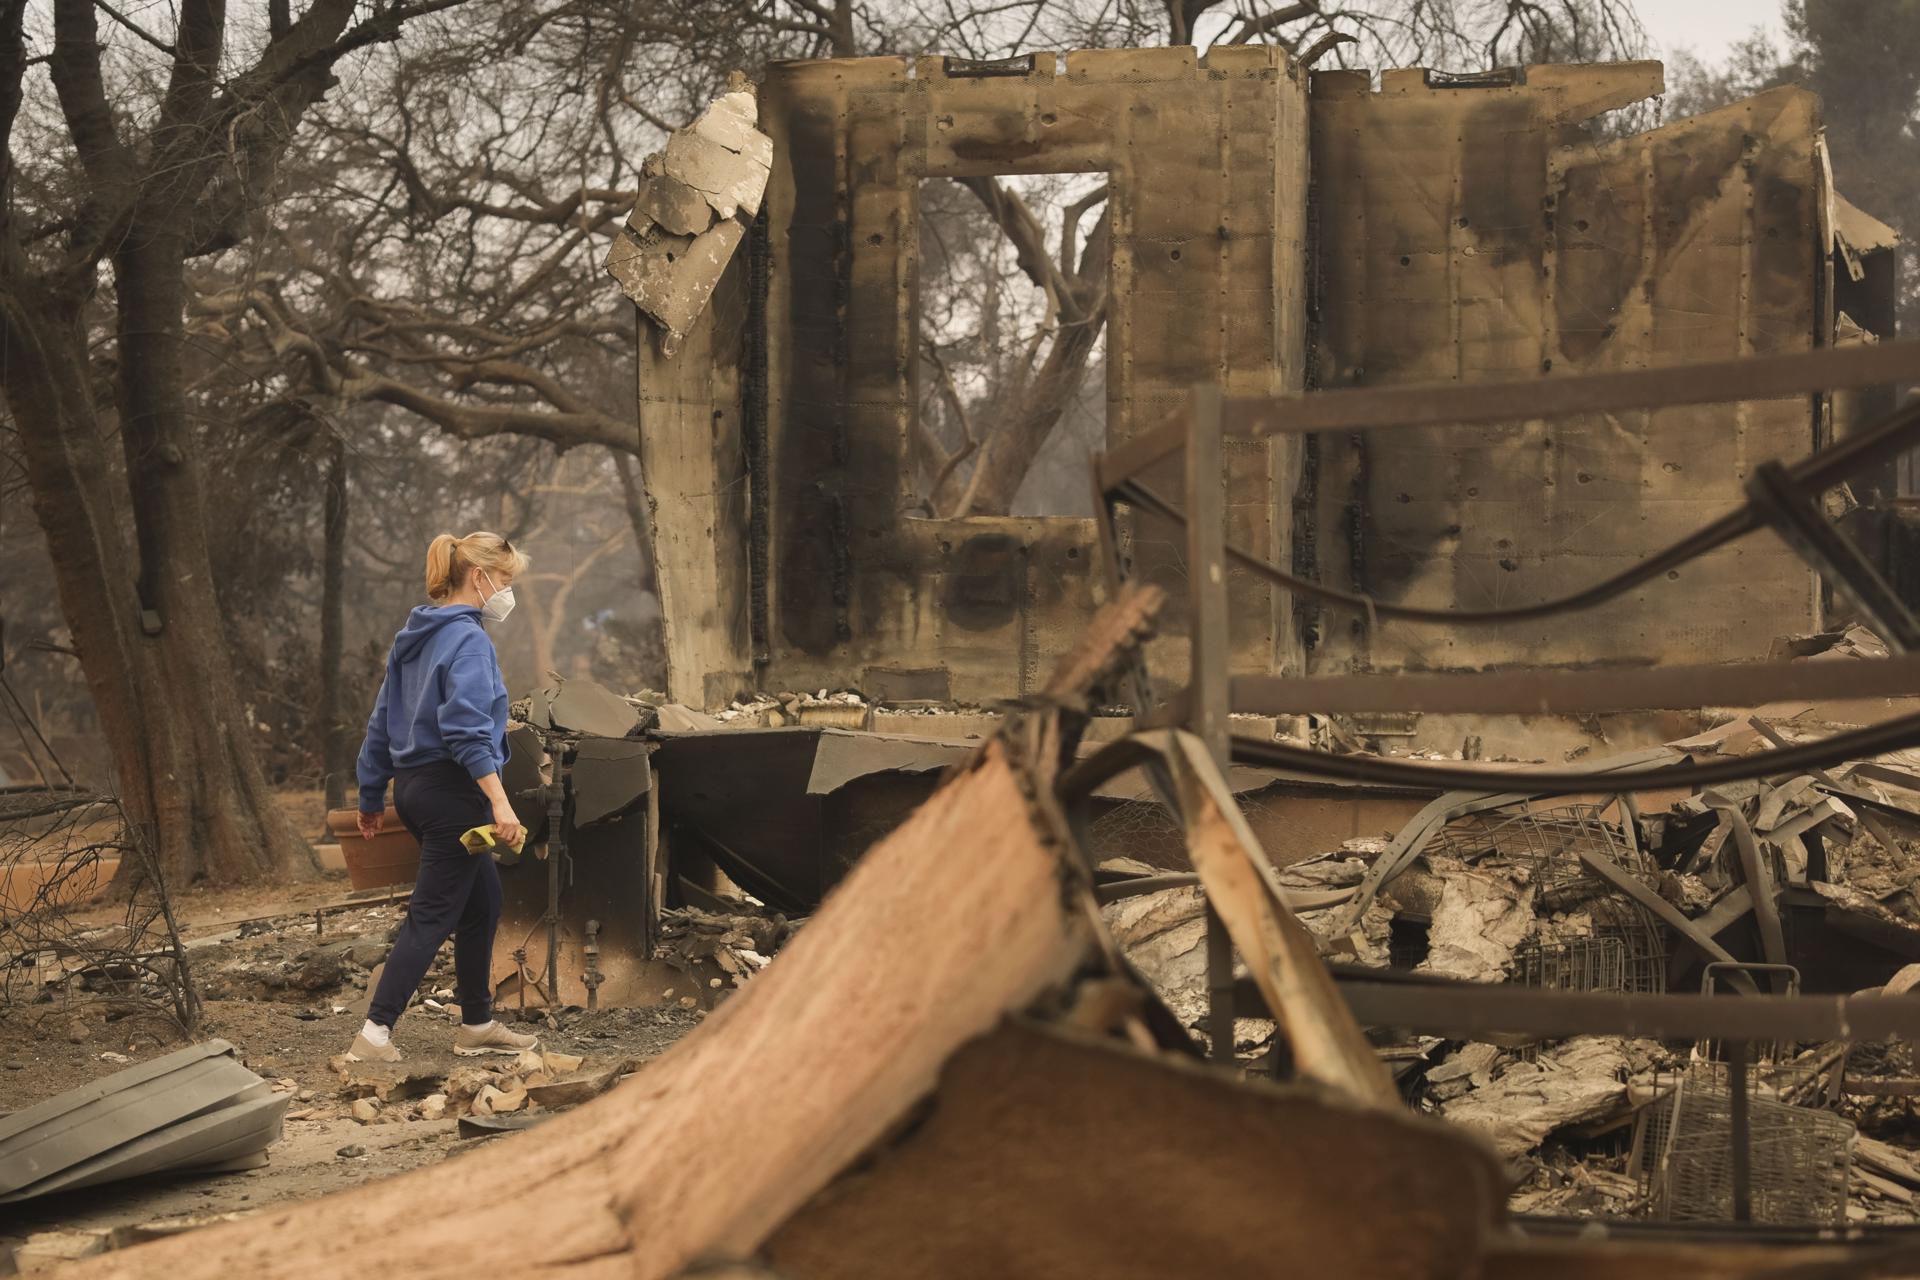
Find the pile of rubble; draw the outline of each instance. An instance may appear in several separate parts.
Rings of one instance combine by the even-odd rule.
[[[354,1062],[341,1055],[328,1064],[341,1080],[340,1100],[346,1103],[353,1118],[364,1125],[465,1116],[486,1117],[559,1110],[599,1097],[636,1065],[627,1059],[591,1064],[584,1056],[532,1049],[511,1058],[459,1066],[447,1073],[400,1064]],[[324,1110],[324,1104],[289,1114],[288,1119],[310,1118]]]
[[[870,704],[861,694],[851,691],[829,691],[824,689],[813,693],[791,692],[742,696],[714,717],[723,724],[734,727],[780,727],[801,725],[848,729],[866,728]]]
[[[690,907],[664,909],[660,914],[660,939],[654,948],[654,956],[691,977],[696,984],[715,989],[738,987],[764,967],[804,921],[790,921],[780,913],[720,913]],[[689,995],[679,1003],[690,1009],[699,1002]],[[662,995],[672,996],[671,988]]]
[[[1350,840],[1338,850],[1278,869],[1278,883],[1329,964],[1555,991],[1644,994],[1703,987],[1704,961],[1724,961],[1704,989],[1728,997],[1737,988],[1905,992],[1919,981],[1920,912],[1920,763],[1891,756],[1823,771],[1705,789],[1643,815],[1630,798],[1601,806],[1517,795],[1446,795],[1389,838]],[[1719,1046],[1591,1035],[1562,1040],[1493,1044],[1375,1031],[1375,1047],[1413,1107],[1483,1134],[1517,1174],[1510,1209],[1543,1216],[1713,1217],[1727,1196],[1726,1062]],[[1867,1135],[1903,1138],[1920,1081],[1906,1044],[1762,1044],[1753,1072],[1754,1119],[1796,1163],[1771,1172],[1756,1153],[1760,1220],[1805,1224],[1920,1220],[1920,1157]],[[1115,938],[1173,1015],[1202,1038],[1208,1006],[1205,899],[1196,883],[1128,895],[1110,885],[1103,915]],[[1828,730],[1807,715],[1778,727],[1755,715],[1644,756],[1648,765],[1765,749]],[[1234,1049],[1250,1067],[1264,1059],[1272,1024],[1240,1019]],[[1107,862],[1106,878],[1162,876],[1161,869]]]

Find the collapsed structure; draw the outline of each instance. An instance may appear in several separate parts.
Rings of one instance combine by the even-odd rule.
[[[1920,349],[1890,341],[1890,239],[1830,189],[1813,98],[1785,88],[1697,119],[1628,135],[1595,121],[1660,92],[1657,64],[1526,69],[1487,75],[1308,73],[1276,49],[1095,51],[990,64],[880,59],[776,65],[756,95],[738,84],[661,154],[608,266],[642,311],[640,426],[668,630],[669,691],[631,698],[570,681],[519,703],[508,787],[542,844],[508,869],[497,1007],[675,1001],[718,1011],[638,1077],[534,1133],[396,1182],[94,1264],[93,1274],[317,1273],[337,1232],[382,1233],[390,1266],[451,1274],[484,1223],[499,1267],[634,1275],[1181,1275],[1317,1264],[1350,1275],[1842,1275],[1879,1261],[1920,1196],[1920,1163],[1864,1134],[1878,1100],[1920,1093],[1908,1043],[1920,1032],[1920,759],[1920,624],[1835,520],[1860,532],[1920,417],[1871,389],[1920,375]],[[928,177],[1067,171],[1110,175],[1108,451],[1089,477],[1094,516],[936,520],[910,514],[918,183]],[[1849,610],[1879,631],[1825,629]],[[1713,1229],[1767,1223],[1768,1242]],[[1680,1239],[1644,1220],[1705,1224]]]
[[[915,515],[907,447],[919,403],[918,210],[923,179],[1064,172],[1106,173],[1111,211],[1106,421],[1110,450],[1160,426],[1198,382],[1232,394],[1541,378],[1807,351],[1892,336],[1893,237],[1832,190],[1813,95],[1786,87],[1696,118],[1621,137],[1608,117],[1663,92],[1659,63],[1529,68],[1458,78],[1422,70],[1306,72],[1276,48],[1089,50],[992,64],[883,58],[774,65],[758,92],[763,145],[736,162],[765,184],[740,253],[701,265],[699,281],[640,281],[628,265],[637,244],[667,241],[644,201],[611,261],[628,292],[670,320],[641,326],[639,424],[666,622],[670,696],[713,711],[744,690],[856,688],[874,699],[984,703],[1032,692],[1102,597],[1091,521],[1061,517],[937,520]],[[1234,543],[1305,578],[1392,605],[1468,610],[1548,599],[1674,540],[1740,500],[1751,465],[1827,444],[1886,401],[1817,397],[1737,405],[1696,405],[1436,430],[1386,448],[1357,433],[1229,438],[1223,493]],[[1774,636],[1821,631],[1824,607],[1814,575],[1777,543],[1730,547],[1638,592],[1629,608],[1439,639],[1352,618],[1236,568],[1230,594],[1232,667],[1237,673],[1554,666],[1766,656]],[[1132,575],[1184,596],[1180,538],[1137,507],[1122,514],[1121,549]],[[1180,611],[1154,655],[1158,669],[1182,667]],[[1891,494],[1891,465],[1854,481],[1866,499]],[[713,297],[681,341],[685,300]],[[1178,474],[1163,467],[1142,482],[1176,495]],[[724,217],[708,237],[742,238]]]

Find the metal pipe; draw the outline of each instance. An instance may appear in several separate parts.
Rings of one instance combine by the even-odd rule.
[[[1227,544],[1226,555],[1258,576],[1298,594],[1367,612],[1370,621],[1381,619],[1451,626],[1509,624],[1593,608],[1766,525],[1766,517],[1752,499],[1676,542],[1641,559],[1634,566],[1572,594],[1527,605],[1488,610],[1467,610],[1406,606],[1339,589],[1292,574],[1234,544]],[[1819,494],[1855,473],[1912,449],[1920,424],[1920,402],[1895,411],[1870,428],[1784,468],[1788,480],[1801,494]],[[1134,477],[1114,482],[1112,496],[1180,525],[1185,523],[1187,513]]]
[[[1732,1214],[1734,1221],[1744,1223],[1752,1220],[1751,1183],[1751,1149],[1749,1083],[1749,1044],[1743,1040],[1731,1040],[1726,1045],[1730,1092],[1731,1136]]]
[[[1186,441],[1186,471],[1189,604],[1191,608],[1188,727],[1202,741],[1216,766],[1224,773],[1229,764],[1229,649],[1225,543],[1225,513],[1220,388],[1205,384],[1194,391]],[[1205,911],[1209,1005],[1207,1024],[1212,1061],[1231,1064],[1234,1056],[1233,946],[1224,924],[1210,900]]]
[[[547,957],[546,978],[550,1011],[559,1006],[559,900],[561,888],[560,866],[566,851],[564,817],[574,755],[572,747],[563,748],[555,764],[555,780],[546,788],[548,825],[547,883],[548,897],[545,920],[547,928]]]
[[[598,938],[601,923],[596,919],[591,919],[586,923],[583,947],[584,962],[583,985],[587,992],[586,1008],[590,1011],[597,1010],[597,989],[605,979],[598,968],[599,949]]]
[[[1570,415],[1787,398],[1837,389],[1898,383],[1911,378],[1920,359],[1920,342],[1903,341],[1629,371],[1500,382],[1428,384],[1311,392],[1280,396],[1235,396],[1224,408],[1235,435],[1457,426],[1556,418]],[[1180,450],[1180,424],[1172,422],[1136,434],[1105,456],[1101,481],[1110,489]]]

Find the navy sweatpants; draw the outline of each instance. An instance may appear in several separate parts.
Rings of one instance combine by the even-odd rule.
[[[464,767],[451,761],[396,771],[393,798],[399,819],[421,844],[422,853],[417,881],[403,922],[370,1005],[369,1020],[391,1029],[427,972],[441,944],[451,934],[454,938],[456,989],[463,1023],[476,1026],[492,1019],[491,953],[503,899],[495,860],[487,853],[470,854],[458,839],[468,829],[491,822],[491,805]]]

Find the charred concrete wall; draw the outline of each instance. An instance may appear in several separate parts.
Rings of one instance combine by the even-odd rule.
[[[639,413],[674,698],[711,707],[743,690],[857,686],[875,698],[988,702],[1033,690],[1101,600],[1092,522],[1074,518],[923,519],[914,515],[909,442],[917,405],[919,190],[926,178],[1072,172],[1109,174],[1113,220],[1106,392],[1109,442],[1162,422],[1202,382],[1239,392],[1541,377],[1805,350],[1834,335],[1833,221],[1813,96],[1790,88],[1649,132],[1619,137],[1600,117],[1661,92],[1658,63],[1550,68],[1456,81],[1405,71],[1301,74],[1278,49],[1086,51],[989,68],[883,58],[775,65],[758,95],[774,161],[759,223],[675,357],[642,340]],[[1562,596],[1635,561],[1736,505],[1754,462],[1806,453],[1830,421],[1827,404],[1777,401],[1474,428],[1227,444],[1230,537],[1268,559],[1389,601],[1473,610]],[[1784,545],[1761,533],[1595,613],[1500,629],[1366,628],[1352,614],[1314,611],[1238,570],[1232,580],[1232,661],[1237,670],[1571,665],[1765,655],[1774,637],[1821,624],[1820,585]],[[1176,599],[1149,662],[1162,678],[1184,672],[1184,539],[1177,529],[1136,519],[1121,531],[1129,572],[1167,586]],[[1149,483],[1177,496],[1181,467],[1172,459]]]
[[[1112,218],[1107,414],[1110,441],[1157,423],[1201,381],[1249,392],[1286,392],[1305,386],[1306,80],[1276,48],[1218,49],[1200,64],[1191,48],[1036,54],[1030,68],[979,76],[936,59],[805,62],[773,66],[761,90],[761,118],[776,147],[759,244],[767,274],[759,294],[751,255],[735,263],[712,311],[673,360],[642,350],[641,425],[649,494],[655,505],[673,696],[713,704],[742,689],[856,685],[881,697],[990,701],[1034,689],[1102,598],[1092,522],[1074,518],[919,519],[909,514],[908,438],[916,405],[918,193],[924,178],[1074,172],[1109,174]],[[1283,563],[1290,556],[1297,445],[1249,441],[1229,448],[1233,537]],[[1298,655],[1286,594],[1251,580],[1235,583],[1234,663],[1243,670],[1280,670]],[[1135,527],[1125,537],[1134,570],[1181,590],[1184,561],[1172,531]],[[745,297],[746,340],[732,372],[708,376],[686,366],[728,359],[730,289]],[[1184,639],[1162,639],[1153,664],[1162,673],[1185,666]],[[754,351],[754,315],[764,314],[764,351]],[[741,505],[763,491],[759,522]]]
[[[1312,88],[1318,307],[1316,383],[1324,387],[1551,376],[1808,350],[1833,329],[1823,296],[1828,244],[1816,98],[1790,87],[1639,135],[1608,140],[1590,118],[1661,91],[1659,64],[1527,69],[1524,83],[1445,87],[1419,71],[1387,72],[1377,93],[1362,72],[1316,73]],[[1821,406],[1778,401],[1317,441],[1310,447],[1315,567],[1322,580],[1396,602],[1473,610],[1561,596],[1618,570],[1738,505],[1750,466],[1769,457],[1797,458],[1814,446]],[[1756,534],[1598,612],[1485,631],[1384,626],[1370,637],[1347,614],[1308,617],[1315,667],[1435,668],[1764,657],[1774,636],[1817,628],[1820,596],[1812,574],[1776,537]]]

